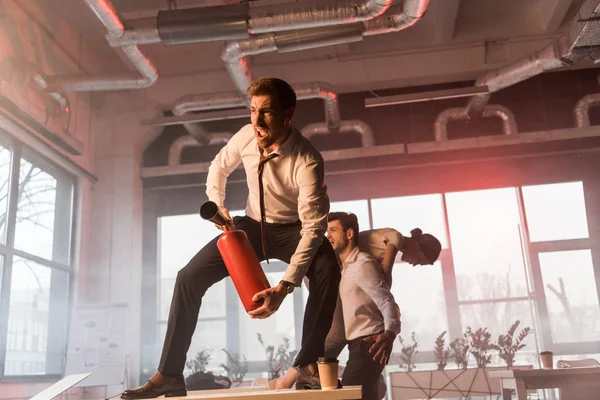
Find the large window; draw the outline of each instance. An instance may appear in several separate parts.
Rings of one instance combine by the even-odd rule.
[[[7,140],[0,140],[0,273],[2,306],[0,314],[0,368],[3,377],[17,377],[27,375],[60,375],[63,371],[63,360],[66,346],[69,284],[72,267],[71,251],[73,203],[75,179],[18,144]]]
[[[520,321],[519,331],[528,326],[533,331],[525,340],[526,347],[517,354],[517,363],[536,364],[541,348],[553,350],[556,355],[593,354],[600,343],[600,310],[596,271],[593,260],[594,245],[591,241],[583,186],[580,181],[554,184],[383,198],[332,202],[330,211],[347,211],[357,214],[361,230],[391,227],[408,236],[417,227],[436,236],[442,244],[442,251],[435,265],[414,267],[396,260],[391,290],[402,312],[402,336],[406,345],[412,345],[411,335],[414,331],[418,343],[417,368],[435,368],[433,349],[436,337],[446,330],[446,342],[462,337],[467,327],[487,329],[493,342],[516,321]],[[251,320],[244,311],[231,282],[227,278],[206,293],[188,359],[206,347],[215,350],[208,370],[217,371],[224,358],[223,348],[246,357],[250,365],[250,374],[266,372],[265,353],[257,338],[260,333],[265,345],[280,346],[287,338],[291,351],[299,346],[305,302],[309,292],[305,286],[286,299],[278,312],[267,320]],[[157,318],[162,340],[177,271],[186,264],[196,251],[218,233],[210,223],[203,221],[196,215],[160,217],[160,305]],[[280,280],[287,265],[273,260],[270,265],[264,265],[269,281],[274,285]],[[340,356],[341,364],[346,363],[348,354],[346,349]],[[393,358],[389,371],[398,368],[398,360]],[[393,351],[398,355],[402,348],[397,340]],[[498,356],[494,355],[491,363],[503,365]],[[21,340],[15,335],[13,341]]]

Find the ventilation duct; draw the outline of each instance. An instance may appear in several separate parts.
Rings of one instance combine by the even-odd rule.
[[[227,44],[222,54],[222,58],[231,77],[236,87],[240,92],[244,92],[252,80],[252,73],[249,67],[247,56],[276,51],[281,53],[311,49],[345,43],[360,41],[364,36],[368,36],[399,31],[408,28],[421,19],[428,7],[429,0],[405,0],[402,5],[402,11],[395,14],[382,16],[361,23],[315,29],[310,29],[291,32],[274,33],[236,42],[231,42]]]
[[[338,132],[343,134],[348,133],[356,133],[360,134],[362,147],[373,147],[375,143],[373,131],[367,123],[359,120],[348,120],[346,121],[341,121]],[[333,133],[325,123],[315,123],[305,126],[301,131],[302,135],[310,139],[312,136]]]
[[[62,92],[46,93],[46,78],[31,64],[22,64],[11,58],[5,58],[0,65],[0,96],[2,96],[2,106],[19,121],[34,128],[35,132],[64,150],[75,155],[80,155],[83,151],[83,144],[72,136],[69,131],[71,111],[67,97]]]
[[[118,76],[85,76],[81,75],[52,77],[47,79],[48,90],[53,91],[58,88],[68,91],[91,91],[137,89],[142,89],[152,85],[158,80],[158,74],[156,69],[149,59],[145,56],[137,46],[133,45],[128,45],[121,48],[124,53],[141,75],[126,74]],[[109,0],[84,0],[98,18],[108,30],[108,37],[114,39],[122,36],[124,32],[124,27],[117,13],[112,4]]]
[[[184,96],[176,100],[173,110],[174,115],[183,115],[190,112],[197,111],[204,111],[243,107],[247,105],[248,99],[245,94],[228,92],[230,93],[223,93],[204,95],[192,95]],[[340,114],[337,94],[329,84],[321,82],[310,83],[295,85],[294,89],[298,100],[314,99],[318,98],[324,100],[325,117],[327,126],[330,131],[335,131],[339,129],[340,125]],[[183,124],[193,137],[201,144],[207,144],[209,139],[208,133],[203,126],[193,123],[185,123]]]
[[[469,118],[465,108],[450,108],[443,111],[438,115],[434,124],[435,141],[443,141],[448,140],[448,133],[447,128],[448,122],[455,120],[468,120]],[[506,107],[499,105],[486,105],[483,110],[482,117],[498,117],[502,119],[504,135],[512,135],[517,134],[517,125],[513,113]]]
[[[253,35],[275,32],[349,24],[369,20],[382,15],[398,0],[378,0],[322,2],[309,3],[288,3],[265,7],[248,7],[247,3],[234,5],[183,9],[159,12],[155,23],[147,20],[129,21],[138,26],[115,37],[109,37],[109,42],[114,46],[136,45],[162,42],[169,45],[225,40],[235,40],[246,39]]]
[[[590,122],[589,113],[589,108],[600,106],[600,92],[595,94],[590,94],[583,97],[577,102],[574,108],[573,113],[574,113],[575,125],[579,128],[587,127],[591,126]]]
[[[245,99],[239,93],[221,93],[210,95],[190,95],[181,97],[175,101],[173,109],[173,114],[179,116],[195,111],[204,111],[243,107],[246,105]],[[209,144],[210,139],[208,131],[202,125],[195,123],[184,123],[183,125],[194,139],[200,144]]]
[[[179,137],[173,142],[169,149],[168,160],[168,166],[180,165],[181,161],[181,155],[184,149],[188,147],[197,147],[201,145],[195,138],[189,135]],[[225,144],[234,134],[227,132],[208,133],[208,142],[205,144],[212,145]]]
[[[569,65],[568,60],[561,58],[561,54],[565,54],[564,40],[557,40],[552,42],[541,50],[497,70],[489,73],[480,78],[476,81],[475,86],[488,86],[488,93],[476,95],[469,100],[466,107],[466,111],[469,117],[480,115],[489,101],[492,93],[528,79],[546,71]]]
[[[567,32],[568,40],[570,44],[566,57],[575,62],[588,58],[595,60],[600,59],[600,26],[599,22],[600,16],[600,2],[597,0],[584,0],[572,19]]]

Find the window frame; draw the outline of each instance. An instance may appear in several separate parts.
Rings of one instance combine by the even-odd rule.
[[[79,182],[77,177],[56,165],[20,141],[0,131],[0,145],[11,151],[10,170],[8,178],[6,244],[0,244],[0,256],[3,261],[0,270],[0,382],[55,381],[63,376],[67,352],[70,315],[70,305],[73,297],[75,248],[77,197]],[[7,375],[8,328],[13,267],[15,257],[31,261],[40,266],[49,269],[51,274],[51,283],[49,291],[48,327],[44,354],[61,354],[59,373]],[[18,189],[22,159],[52,176],[56,181],[56,194],[54,208],[52,254],[50,259],[26,252],[15,248],[15,241],[18,206]],[[64,282],[67,292],[57,292],[52,283],[54,278],[52,271],[65,272]],[[61,258],[66,262],[56,261],[57,255]],[[57,337],[63,337],[60,343],[56,342]],[[44,363],[48,369],[48,358]],[[60,305],[60,309],[56,309],[56,304]],[[60,295],[60,300],[55,297]]]

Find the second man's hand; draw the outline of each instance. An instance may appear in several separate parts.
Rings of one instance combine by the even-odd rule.
[[[258,302],[262,299],[263,301],[262,305],[256,309],[249,312],[248,313],[252,319],[263,319],[267,318],[277,311],[287,294],[287,289],[283,285],[279,284],[277,286],[267,289],[255,294],[251,301]]]
[[[382,333],[369,336],[362,340],[372,343],[369,349],[369,353],[373,355],[373,360],[383,365],[387,365],[391,356],[393,347],[393,343],[397,335],[392,332],[387,330]]]

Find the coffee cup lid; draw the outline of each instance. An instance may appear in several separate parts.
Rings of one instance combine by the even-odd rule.
[[[338,360],[336,358],[332,357],[319,357],[318,359],[318,363],[329,363],[338,362]]]

